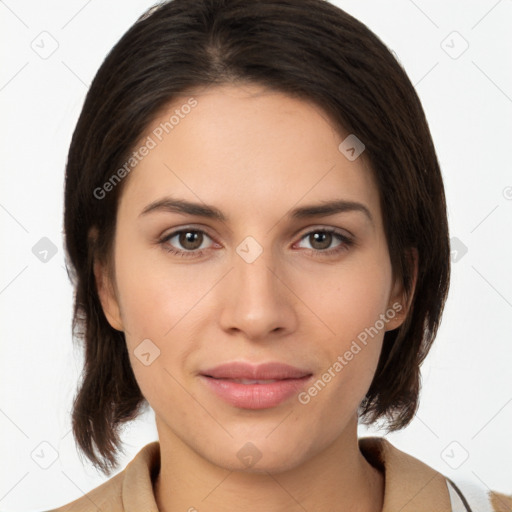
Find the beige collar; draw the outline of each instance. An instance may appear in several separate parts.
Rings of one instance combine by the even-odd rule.
[[[365,437],[359,439],[359,447],[366,459],[374,466],[384,471],[385,477],[385,488],[383,512],[451,512],[450,499],[445,477],[417,459],[399,450],[383,437]],[[158,512],[153,490],[153,483],[160,468],[160,443],[156,441],[144,446],[126,468],[122,486],[122,495],[123,505],[126,512]]]
[[[451,503],[445,477],[437,471],[415,458],[401,451],[395,447],[387,440],[381,437],[365,437],[359,439],[359,447],[366,459],[374,466],[384,471],[385,477],[384,503],[382,512],[433,512],[452,512]]]

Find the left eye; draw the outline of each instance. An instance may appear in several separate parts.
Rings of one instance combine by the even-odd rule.
[[[338,238],[341,246],[344,243],[348,244],[350,241],[347,237],[333,230],[322,229],[322,230],[319,229],[305,234],[300,240],[308,240],[317,246],[310,247],[312,250],[319,251],[324,251],[330,248],[330,246],[334,239]]]

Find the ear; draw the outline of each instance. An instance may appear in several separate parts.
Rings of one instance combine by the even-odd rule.
[[[418,273],[418,252],[416,248],[412,248],[408,250],[408,255],[410,266],[412,270],[412,283],[411,290],[409,294],[406,293],[401,279],[398,276],[395,280],[388,304],[388,311],[394,311],[395,313],[394,317],[389,319],[386,325],[386,331],[391,331],[401,326],[407,317],[410,310],[416,286]]]
[[[114,288],[114,286],[105,265],[96,260],[94,261],[94,271],[96,286],[104,314],[111,326],[118,331],[124,331],[119,304]]]

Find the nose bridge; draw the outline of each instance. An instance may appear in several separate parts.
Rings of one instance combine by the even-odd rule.
[[[275,300],[275,296],[279,293],[277,279],[272,269],[276,266],[272,256],[273,251],[270,245],[265,246],[252,236],[247,236],[236,248],[236,255],[234,258],[235,274],[235,278],[237,282],[237,287],[243,295],[244,300],[252,302],[256,304],[262,299],[269,300]]]
[[[237,255],[235,267],[237,275],[241,282],[256,290],[265,293],[269,292],[269,286],[274,292],[275,284],[275,276],[271,270],[275,265],[272,256],[272,249],[269,245],[265,247],[258,242],[253,237],[249,236],[240,243],[236,250]]]
[[[286,298],[286,287],[280,282],[275,269],[279,267],[273,256],[272,248],[257,241],[255,237],[247,236],[236,248],[236,252],[233,256],[233,269],[229,289],[229,296],[225,302],[221,316],[222,325],[226,329],[236,329],[244,332],[249,338],[260,338],[279,328],[290,328],[294,320],[294,315],[290,304]]]

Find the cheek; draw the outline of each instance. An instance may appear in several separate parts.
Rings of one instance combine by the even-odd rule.
[[[391,288],[391,267],[389,261],[382,255],[367,254],[365,258],[354,258],[317,273],[307,274],[298,279],[294,289],[315,314],[323,336],[331,337],[336,340],[337,346],[340,349],[367,329],[372,328],[387,309]],[[377,327],[383,328],[379,323]]]
[[[189,265],[180,266],[168,264],[163,256],[147,249],[127,251],[127,247],[136,247],[135,243],[130,243],[128,239],[119,239],[116,254],[116,277],[120,300],[120,306],[126,341],[133,370],[143,393],[152,402],[157,402],[163,388],[180,396],[180,388],[172,376],[177,376],[185,365],[190,352],[195,349],[194,345],[183,341],[190,337],[200,317],[205,296],[217,278],[210,273],[206,276]]]
[[[386,325],[384,318],[392,319],[392,315],[387,315],[389,295],[391,288],[391,267],[384,255],[376,257],[370,257],[342,265],[324,277],[317,276],[315,292],[311,295],[311,310],[318,312],[321,321],[323,338],[319,336],[317,350],[323,351],[325,358],[325,365],[318,384],[311,391],[323,396],[317,403],[339,410],[351,410],[364,396],[373,378],[381,352]],[[311,286],[312,282],[308,279],[305,286]]]
[[[151,338],[162,339],[191,312],[211,285],[201,272],[194,271],[192,266],[171,265],[166,262],[164,251],[157,248],[148,251],[147,247],[137,250],[136,243],[130,244],[120,238],[116,262],[116,276],[119,292],[122,317],[126,332],[134,343],[138,339]],[[135,248],[131,251],[126,250],[130,245]]]

